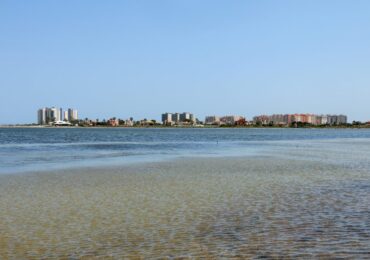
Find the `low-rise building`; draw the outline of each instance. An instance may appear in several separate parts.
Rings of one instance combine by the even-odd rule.
[[[230,125],[236,125],[236,124],[239,120],[244,119],[244,117],[235,115],[226,115],[228,116],[224,116],[220,118],[221,124]]]
[[[107,125],[114,127],[119,126],[119,120],[115,118],[112,118],[107,121]]]
[[[256,124],[266,125],[270,123],[271,119],[271,117],[267,115],[261,115],[253,117],[253,123]]]
[[[221,123],[220,118],[221,117],[215,116],[207,116],[206,115],[204,124],[209,125],[219,125]]]
[[[123,122],[125,122],[124,125],[128,127],[132,127],[134,125],[134,121],[130,119],[128,119]]]

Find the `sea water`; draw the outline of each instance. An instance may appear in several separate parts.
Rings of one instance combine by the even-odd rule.
[[[332,149],[331,157],[342,150],[344,146],[356,154],[354,160],[368,156],[368,142],[370,138],[370,130],[346,129],[224,129],[188,129],[160,128],[21,128],[0,128],[0,173],[5,173],[46,170],[80,166],[118,165],[127,163],[164,160],[179,157],[193,157],[261,155],[265,155],[273,153],[277,155],[298,156],[301,151],[305,151],[303,157],[307,157],[307,152],[311,151],[309,157],[315,157],[321,161],[327,158],[319,155],[321,149]]]
[[[4,174],[0,174],[0,259],[174,259],[247,259],[251,258],[286,259],[370,259],[370,131],[352,129],[101,129],[1,129],[1,169]]]

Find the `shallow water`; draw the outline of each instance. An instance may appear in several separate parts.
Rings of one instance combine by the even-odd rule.
[[[113,258],[117,259],[178,258],[238,259],[253,258],[317,258],[370,259],[370,138],[368,130],[220,129],[39,129],[35,132],[20,129],[14,132],[0,130],[0,259],[48,259]],[[63,142],[53,143],[56,135]]]
[[[80,258],[87,257],[138,258],[190,257],[199,258],[294,258],[301,257],[316,258],[321,257],[370,258],[370,176],[367,170],[307,160],[293,160],[270,157],[251,157],[246,158],[180,159],[175,161],[134,165],[120,168],[73,170],[45,173],[0,176],[0,258]]]
[[[94,128],[0,128],[0,173],[31,171],[38,171],[54,169],[63,169],[67,167],[120,165],[138,162],[162,161],[185,156],[236,156],[265,155],[277,147],[279,154],[281,148],[298,149],[316,148],[310,146],[314,143],[318,144],[319,149],[328,146],[319,142],[333,141],[341,143],[361,140],[365,140],[368,145],[370,138],[370,129],[255,129],[237,128],[225,129],[221,128],[207,129],[141,128],[104,128],[100,129]],[[355,149],[361,143],[357,142]],[[333,143],[330,147],[334,147]]]

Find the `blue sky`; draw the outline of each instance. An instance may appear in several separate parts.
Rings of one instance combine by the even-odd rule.
[[[36,121],[36,109],[46,106],[73,107],[78,109],[81,117],[98,118],[119,117],[150,118],[159,119],[162,112],[189,111],[201,119],[206,115],[240,114],[249,117],[259,114],[286,113],[346,113],[350,120],[370,120],[370,1],[313,1],[267,1],[263,0],[247,1],[198,1],[184,0],[172,1],[4,1],[0,1],[0,123],[31,123]]]

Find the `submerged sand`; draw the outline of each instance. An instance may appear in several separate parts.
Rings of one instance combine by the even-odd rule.
[[[351,169],[338,165],[299,160],[278,159],[270,157],[247,157],[243,158],[218,158],[180,159],[167,162],[146,163],[112,168],[87,168],[0,176],[0,259],[81,258],[130,258],[134,259],[161,258],[240,258],[269,257],[273,258],[324,257],[370,258],[370,173],[365,170]]]

